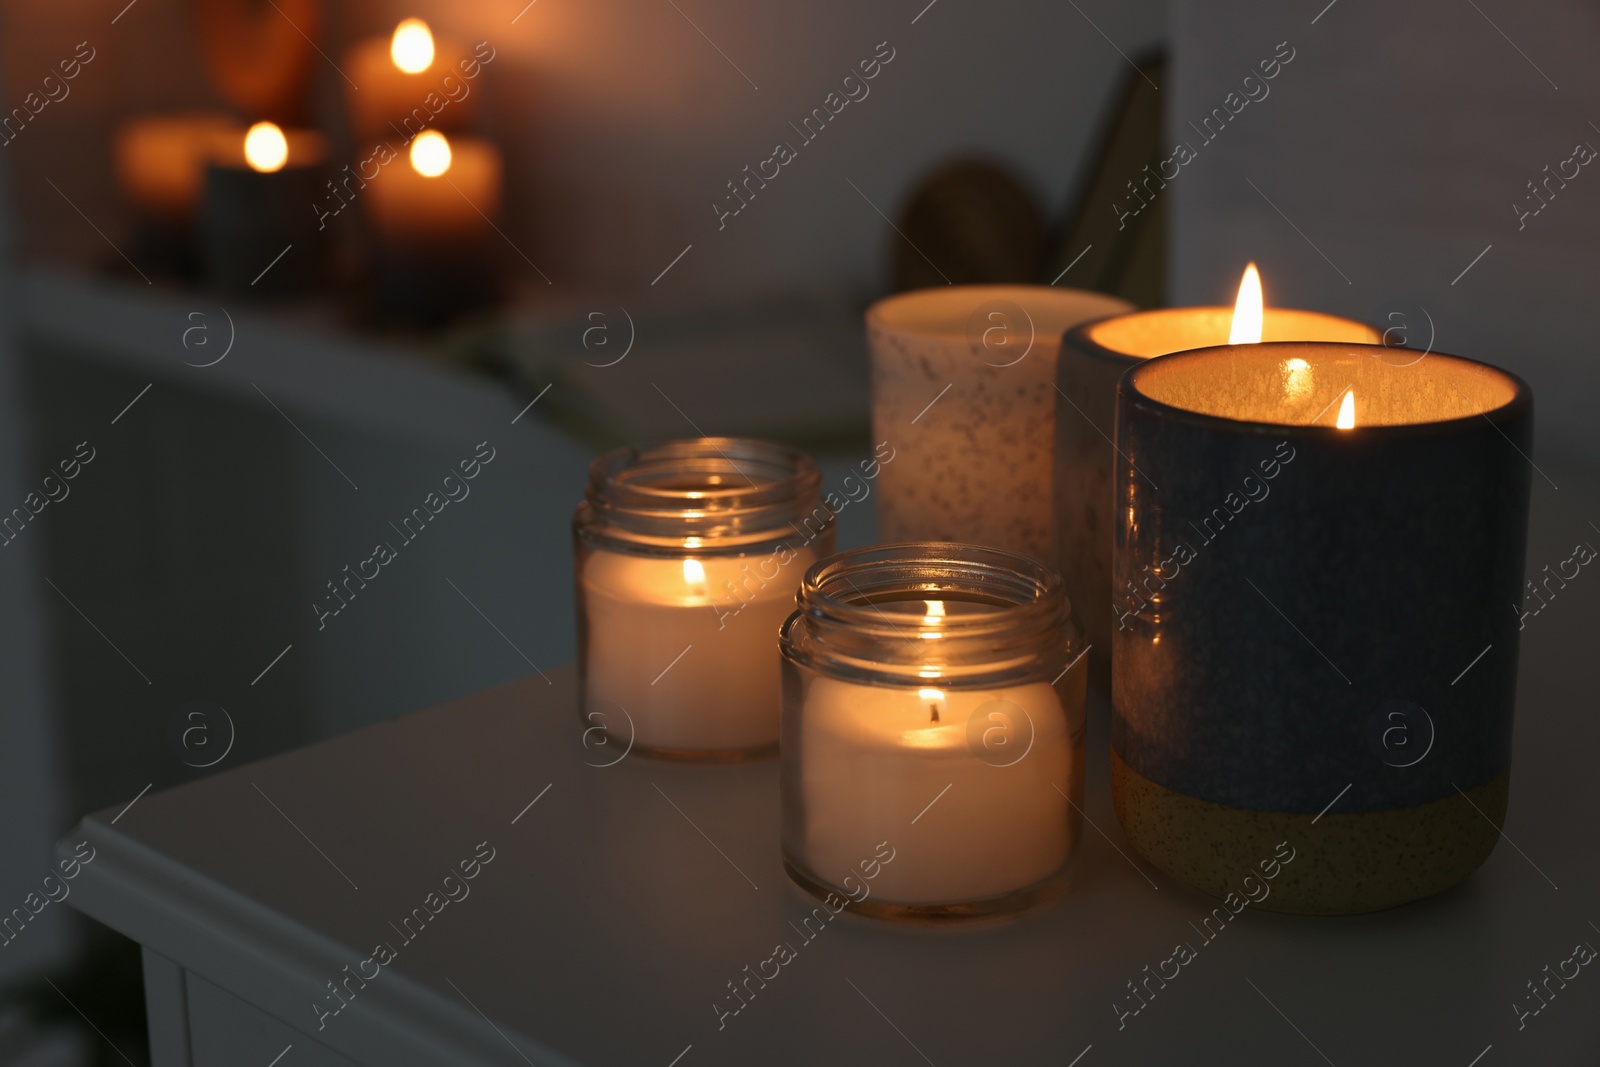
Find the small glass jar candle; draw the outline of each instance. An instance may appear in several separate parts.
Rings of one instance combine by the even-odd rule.
[[[782,629],[784,700],[781,774],[784,866],[799,886],[825,899],[842,894],[864,915],[929,919],[972,918],[1016,912],[1058,892],[1079,835],[1084,770],[1085,668],[1075,667],[1081,642],[1057,573],[1026,556],[961,544],[914,543],[849,551],[811,567],[799,592],[799,607]]]
[[[834,516],[820,501],[821,476],[815,461],[798,450],[767,442],[730,437],[673,441],[648,451],[620,448],[593,461],[586,496],[573,519],[579,629],[581,708],[587,727],[601,730],[623,750],[684,759],[735,759],[766,754],[777,744],[781,698],[777,637],[807,567],[834,548]]]

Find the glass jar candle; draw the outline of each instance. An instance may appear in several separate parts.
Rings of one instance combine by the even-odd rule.
[[[818,897],[845,896],[865,915],[933,919],[968,918],[1016,912],[1059,891],[1079,834],[1083,786],[1086,669],[1077,665],[1081,642],[1057,573],[1027,556],[953,543],[913,543],[849,551],[812,566],[781,634],[784,698],[781,773],[784,865],[795,882]]]
[[[807,567],[834,549],[834,516],[820,501],[821,474],[814,460],[798,450],[769,442],[732,438],[704,438],[671,442],[646,451],[623,447],[593,461],[586,496],[573,518],[579,628],[581,708],[587,728],[600,730],[622,750],[689,759],[736,759],[768,753],[777,743],[781,696],[776,638]]]

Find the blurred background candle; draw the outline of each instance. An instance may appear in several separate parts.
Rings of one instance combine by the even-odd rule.
[[[322,195],[327,149],[325,138],[311,130],[284,130],[271,122],[260,122],[220,149],[207,170],[202,235],[202,255],[207,280],[225,291],[263,295],[308,293],[325,279],[326,240],[313,208]]]
[[[1299,854],[1274,880],[1267,909],[1335,914],[1384,908],[1435,893],[1465,878],[1494,848],[1507,803],[1524,548],[1531,469],[1532,397],[1523,381],[1488,365],[1436,353],[1399,366],[1383,346],[1323,343],[1265,343],[1208,348],[1151,360],[1128,371],[1119,387],[1116,569],[1117,609],[1113,657],[1112,785],[1119,817],[1134,847],[1171,876],[1221,897],[1286,840]]]
[[[147,268],[187,277],[197,272],[196,226],[200,216],[208,165],[221,154],[225,154],[244,137],[244,126],[227,114],[197,111],[190,114],[145,116],[127,121],[118,128],[113,143],[112,157],[118,188],[135,213],[131,256]]]
[[[389,37],[374,37],[361,41],[348,52],[345,69],[353,85],[346,84],[346,96],[354,132],[359,139],[382,138],[404,141],[426,128],[452,130],[463,129],[475,106],[471,87],[480,66],[457,42],[435,37],[426,22],[415,17],[401,20]]]
[[[499,216],[501,201],[501,163],[498,151],[486,141],[465,137],[448,137],[432,129],[416,136],[401,157],[385,165],[362,193],[377,237],[388,247],[423,247],[436,252],[478,246],[492,231],[492,220]]]
[[[220,154],[226,154],[244,135],[245,129],[237,120],[225,114],[200,112],[191,114],[146,116],[128,121],[118,129],[113,146],[113,161],[119,187],[132,206],[145,218],[183,225],[192,224],[199,214],[207,166]]]
[[[1117,381],[1127,369],[1149,358],[1185,350],[1226,344],[1292,340],[1378,343],[1380,332],[1355,320],[1309,311],[1265,307],[1259,273],[1252,262],[1241,280],[1235,307],[1186,307],[1139,311],[1080,325],[1063,336],[1058,367],[1059,411],[1055,426],[1055,504],[1059,559],[1067,589],[1094,650],[1091,658],[1103,664],[1111,649],[1111,547],[1117,520],[1113,507],[1112,474],[1117,457],[1112,445]],[[1310,377],[1288,381],[1289,395]]]
[[[781,699],[777,635],[807,566],[833,549],[834,518],[819,501],[821,475],[810,457],[784,446],[745,439],[706,438],[674,442],[646,451],[620,449],[594,461],[585,501],[574,516],[583,710],[588,728],[602,730],[619,748],[681,758],[724,759],[769,753],[778,740]]]
[[[889,442],[897,450],[898,462],[885,468],[879,483],[878,527],[884,541],[947,540],[999,547],[1053,563],[1057,549],[1050,489],[1057,353],[1063,331],[1082,322],[1131,309],[1126,301],[1101,294],[1044,286],[949,286],[903,293],[874,303],[865,315],[871,352],[873,440]]]
[[[820,897],[834,892],[857,899],[870,878],[870,897],[855,906],[868,915],[933,918],[979,917],[1027,908],[1054,893],[1077,838],[1082,789],[1085,670],[1071,670],[1079,645],[1056,574],[1028,557],[966,545],[928,543],[884,546],[845,553],[812,567],[800,592],[800,608],[784,626],[783,844],[786,868],[797,883]]]
[[[370,236],[366,277],[372,306],[378,317],[435,324],[497,300],[502,282],[502,241],[495,224],[501,209],[501,163],[499,151],[486,141],[427,130],[413,138],[407,150],[383,165],[360,193]]]

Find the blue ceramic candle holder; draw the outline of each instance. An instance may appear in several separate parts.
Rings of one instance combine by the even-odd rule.
[[[1415,900],[1461,881],[1490,855],[1506,810],[1519,630],[1517,615],[1531,474],[1532,396],[1527,385],[1510,373],[1466,359],[1356,344],[1265,343],[1177,353],[1135,366],[1118,383],[1118,517],[1114,562],[1112,781],[1117,813],[1135,848],[1169,875],[1221,897],[1292,848],[1261,907],[1304,913],[1359,913]]]

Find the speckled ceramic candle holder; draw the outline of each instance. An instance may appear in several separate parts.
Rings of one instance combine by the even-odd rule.
[[[1055,504],[1059,559],[1066,587],[1092,646],[1091,659],[1109,658],[1111,643],[1111,551],[1114,534],[1112,475],[1116,459],[1112,441],[1117,381],[1125,371],[1148,358],[1185,350],[1227,344],[1234,309],[1220,306],[1175,308],[1136,312],[1080,325],[1064,334],[1057,370],[1058,402],[1055,443]],[[1270,308],[1264,312],[1263,341],[1293,340],[1374,343],[1382,340],[1377,330],[1354,320],[1310,311]]]
[[[1129,310],[1127,302],[1102,294],[1044,286],[949,286],[903,293],[875,303],[865,315],[872,357],[874,440],[895,448],[895,462],[884,465],[878,484],[880,540],[965,542],[1027,554],[1053,564],[1057,555],[1051,495],[1057,354],[1063,332],[1085,321]]]
[[[1436,893],[1464,879],[1492,852],[1506,808],[1519,626],[1516,610],[1523,566],[1530,476],[1532,393],[1516,376],[1480,363],[1436,353],[1396,366],[1395,350],[1359,344],[1271,343],[1182,352],[1135,366],[1119,382],[1116,431],[1118,522],[1114,559],[1118,600],[1113,632],[1112,786],[1117,813],[1133,847],[1168,875],[1219,897],[1265,886],[1259,907],[1335,915],[1381,909]]]

